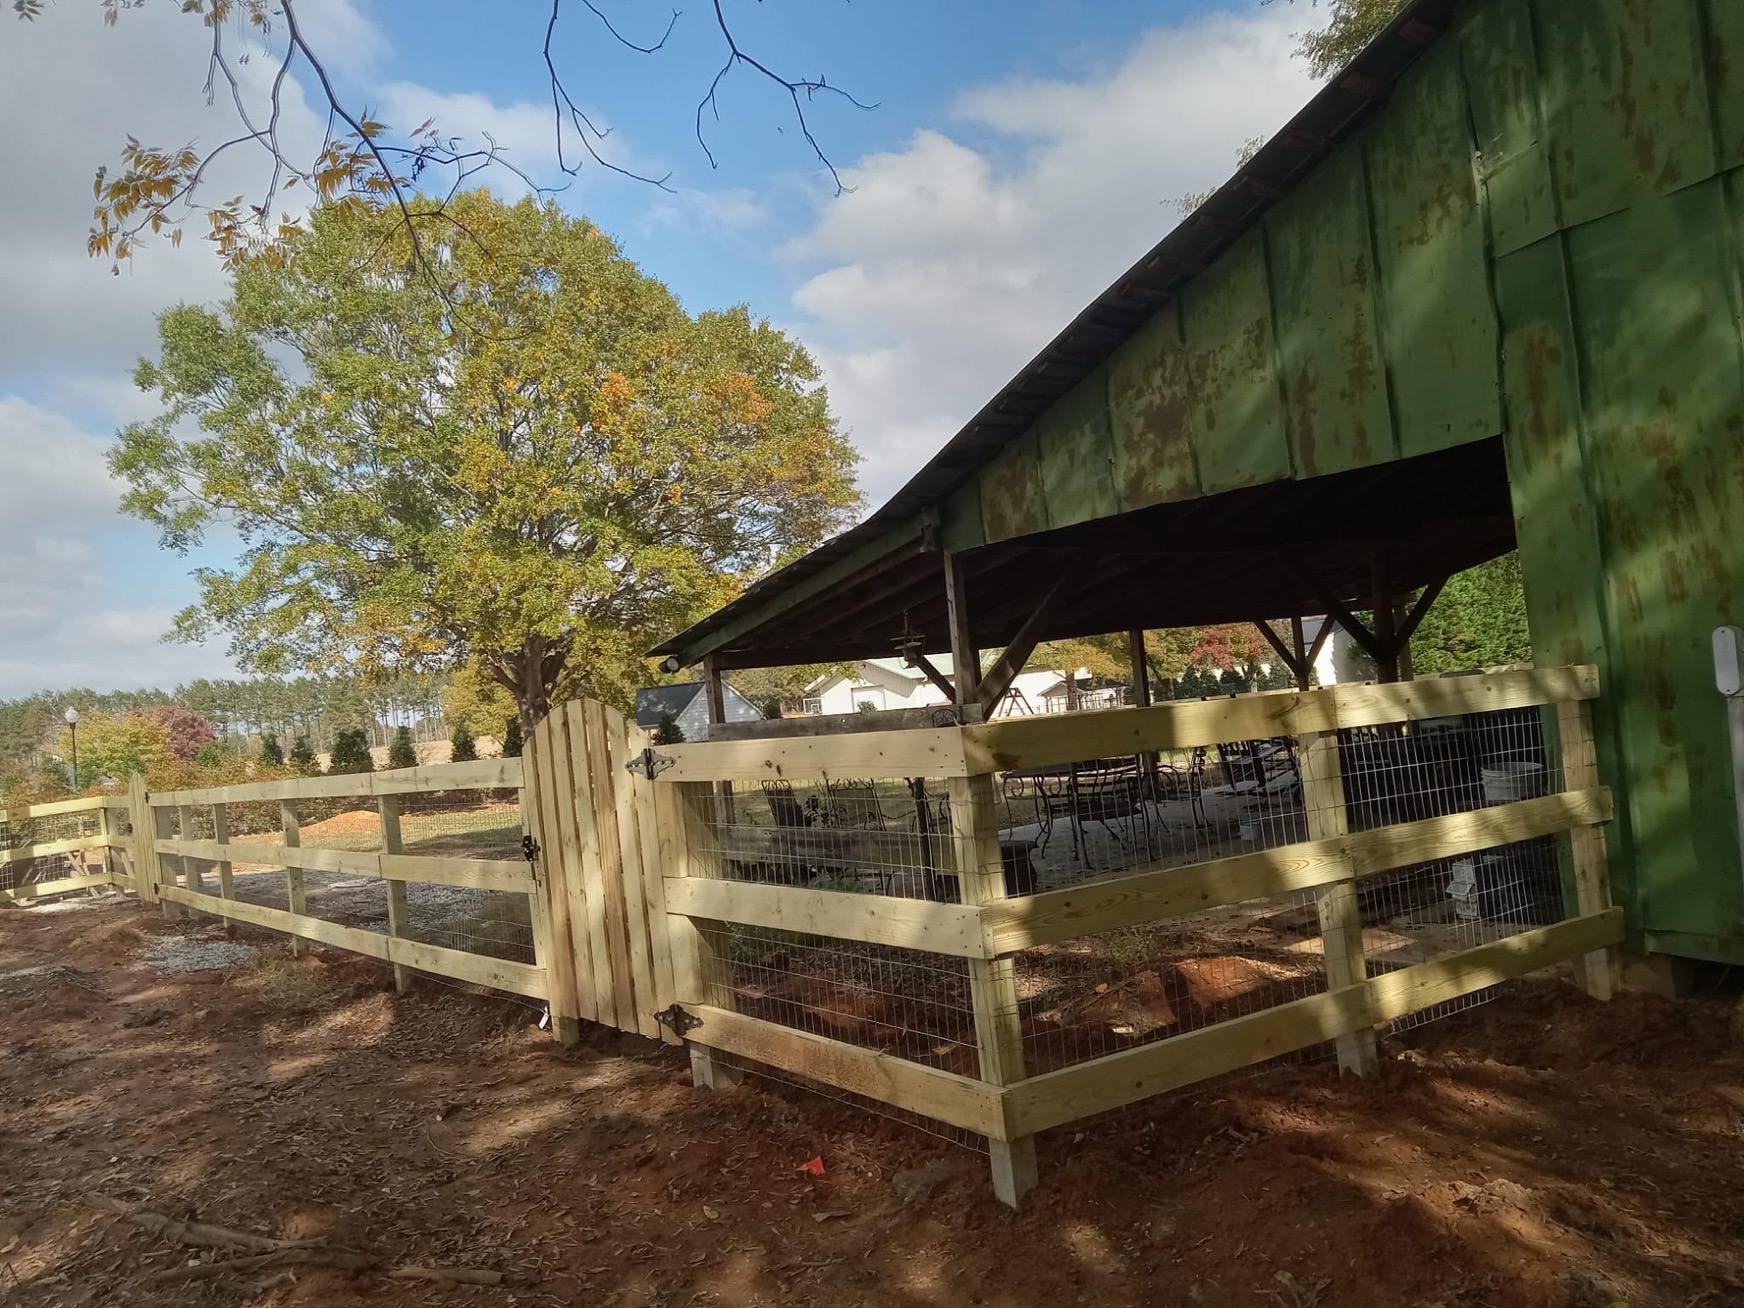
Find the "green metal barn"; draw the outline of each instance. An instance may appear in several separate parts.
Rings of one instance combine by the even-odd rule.
[[[1416,0],[1224,187],[1082,313],[879,512],[655,651],[718,669],[888,655],[897,643],[958,653],[1085,634],[1374,609],[1369,639],[1386,668],[1413,620],[1407,597],[1517,545],[1538,662],[1600,666],[1599,763],[1619,802],[1609,838],[1615,891],[1639,951],[1744,964],[1744,901],[1724,707],[1713,686],[1709,632],[1744,615],[1744,357],[1744,2],[1724,0]]]

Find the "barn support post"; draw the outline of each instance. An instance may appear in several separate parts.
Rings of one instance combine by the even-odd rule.
[[[725,724],[726,718],[722,672],[713,656],[703,659],[704,689],[709,725],[712,727]],[[715,786],[717,824],[721,826],[731,825],[734,820],[735,804],[731,782],[718,782]]]
[[[962,557],[959,553],[947,552],[942,554],[953,670],[954,701],[959,710],[965,711],[977,701],[980,679],[979,652],[973,642],[968,593],[968,581]]]

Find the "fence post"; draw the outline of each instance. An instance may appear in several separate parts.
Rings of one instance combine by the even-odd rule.
[[[156,849],[155,841],[171,839],[174,818],[169,808],[150,805],[148,796],[149,834],[146,840],[153,848],[154,869],[159,885],[176,885],[176,863],[174,859],[166,865],[163,854]],[[159,898],[164,916],[171,918],[187,918],[192,910],[181,904],[162,899],[160,893]]]
[[[158,902],[158,860],[153,843],[155,827],[143,776],[136,772],[130,774],[128,784],[129,819],[133,834],[132,867],[135,892],[140,901],[147,904]]]
[[[385,856],[403,853],[399,796],[383,795],[377,798],[382,830],[382,851]],[[387,897],[388,933],[391,938],[403,939],[410,921],[406,882],[388,877],[385,881]],[[396,993],[404,995],[411,989],[412,969],[396,962],[393,966]]]
[[[110,808],[106,805],[97,811],[98,821],[98,834],[104,842],[101,851],[101,864],[103,873],[110,886],[118,885],[116,868],[117,862],[109,842],[113,835]]]
[[[684,915],[669,915],[674,973],[679,1002],[731,1010],[736,1007],[731,956],[693,920]],[[698,878],[723,879],[724,865],[716,827],[710,823],[726,814],[711,783],[679,783],[677,810],[681,823],[674,842],[675,868],[680,874]],[[713,1050],[693,1039],[689,1044],[694,1085],[719,1090],[741,1083],[742,1071],[718,1061]],[[701,1037],[706,1041],[706,1023]]]
[[[1000,1088],[1025,1079],[1023,1036],[1013,960],[1009,956],[993,959],[967,958],[981,1080]],[[964,906],[979,907],[1007,897],[991,775],[950,778],[949,801],[961,899]],[[1034,1136],[1008,1140],[988,1138],[995,1195],[1012,1208],[1038,1183]]]
[[[1570,832],[1573,874],[1577,911],[1583,918],[1612,907],[1605,833],[1599,826],[1579,825]],[[1600,785],[1590,703],[1586,701],[1561,702],[1557,707],[1565,786],[1568,791],[1594,789]],[[1584,955],[1576,974],[1588,994],[1595,999],[1610,1000],[1615,986],[1616,953],[1611,948]]]
[[[229,843],[228,807],[227,803],[215,803],[211,806],[215,844],[225,845]],[[234,899],[233,862],[227,858],[216,861],[220,897],[226,901]],[[226,918],[226,931],[234,931],[234,923]]]
[[[306,888],[303,868],[285,867],[288,911],[298,915],[306,915]],[[300,848],[300,825],[295,802],[291,800],[281,800],[280,811],[284,845],[288,848]],[[293,957],[302,955],[306,948],[302,938],[291,933],[289,944],[290,952]]]
[[[1343,878],[1319,891],[1316,902],[1329,991],[1361,986],[1366,992],[1367,974],[1360,906],[1353,864],[1347,851],[1340,854]],[[1334,838],[1348,834],[1346,798],[1339,758],[1337,731],[1305,733],[1300,737],[1299,762],[1308,839],[1314,840]],[[1336,1039],[1339,1068],[1359,1076],[1371,1075],[1379,1068],[1376,1037],[1372,1022]]]
[[[190,854],[182,854],[179,860],[184,886],[192,893],[205,893],[198,859]],[[179,840],[190,841],[194,838],[194,806],[184,804],[177,807]]]

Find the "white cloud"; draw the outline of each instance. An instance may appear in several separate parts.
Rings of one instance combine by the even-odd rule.
[[[428,120],[446,138],[454,134],[464,150],[487,150],[493,143],[505,160],[542,185],[556,172],[555,125],[550,105],[523,101],[501,106],[486,96],[473,93],[445,93],[414,83],[397,81],[381,88],[378,115],[397,129],[409,130]],[[515,200],[530,189],[508,168],[492,168],[475,180],[480,185],[488,184],[494,193]],[[439,181],[446,187],[452,178],[444,172]]]
[[[1302,14],[1278,5],[1255,14],[1213,16],[1148,33],[1113,70],[1080,80],[1013,80],[963,93],[953,109],[963,138],[987,137],[988,148],[976,149],[942,130],[920,130],[902,150],[865,156],[843,174],[852,192],[823,204],[813,228],[789,246],[794,259],[820,268],[795,292],[794,303],[810,320],[798,325],[826,370],[833,402],[866,457],[861,473],[872,502],[884,500],[1089,301],[1163,235],[1177,221],[1176,198],[1226,180],[1244,139],[1276,131],[1313,92],[1312,82],[1291,53]]]
[[[0,613],[6,614],[7,634],[0,663],[0,698],[76,684],[107,688],[173,683],[201,675],[228,675],[231,667],[217,647],[164,646],[160,640],[172,617],[168,610],[119,604],[109,576],[118,559],[94,543],[114,534],[119,490],[104,466],[105,441],[87,434],[63,416],[14,396],[0,396],[0,569]],[[147,540],[150,533],[141,525],[127,534]]]

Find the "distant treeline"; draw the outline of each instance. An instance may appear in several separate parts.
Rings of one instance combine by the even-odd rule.
[[[316,752],[329,752],[341,730],[362,730],[371,745],[390,746],[396,728],[408,727],[418,743],[447,738],[441,695],[449,679],[442,675],[407,675],[372,683],[345,677],[318,677],[239,679],[199,679],[167,691],[157,688],[106,692],[77,688],[0,701],[0,766],[36,766],[44,749],[52,750],[68,707],[81,713],[121,713],[171,703],[196,711],[209,722],[220,741],[249,737],[275,737],[288,750],[297,737],[305,737]]]

